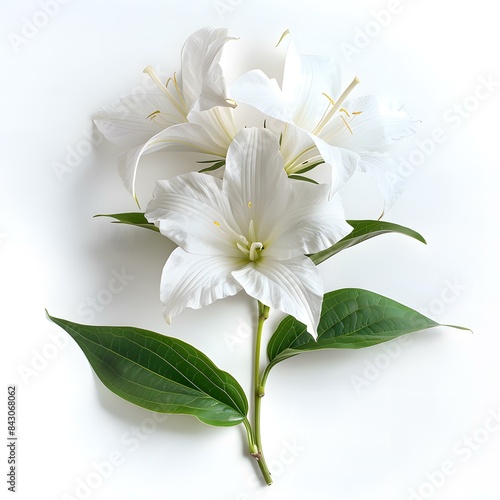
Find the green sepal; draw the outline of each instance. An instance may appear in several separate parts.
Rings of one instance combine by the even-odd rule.
[[[148,229],[158,232],[160,231],[153,223],[149,223],[142,212],[134,212],[130,213],[108,214],[98,214],[93,217],[110,217],[116,219],[111,223],[117,223],[131,225]]]

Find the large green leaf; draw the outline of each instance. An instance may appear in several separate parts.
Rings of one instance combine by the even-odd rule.
[[[111,223],[118,223],[131,225],[148,229],[158,232],[160,231],[153,223],[149,223],[142,212],[134,212],[130,213],[108,214],[98,214],[93,217],[109,217],[117,219]]]
[[[347,222],[353,227],[353,231],[344,238],[329,248],[309,256],[314,263],[318,265],[337,253],[345,249],[353,246],[366,240],[385,233],[397,233],[409,236],[425,244],[425,239],[418,233],[410,229],[400,225],[383,221],[365,220],[348,220]]]
[[[239,424],[245,420],[248,409],[248,403],[242,388],[232,376],[216,367],[208,357],[190,345],[180,340],[149,331],[131,327],[92,326],[79,324],[49,316],[52,321],[64,329],[78,344],[88,359],[99,379],[113,392],[127,401],[156,412],[193,415],[203,422],[214,426],[231,426]]]
[[[441,325],[416,311],[384,296],[362,289],[347,288],[327,293],[324,298],[318,330],[318,338],[316,342],[307,331],[306,326],[290,316],[286,317],[280,324],[270,340],[268,346],[268,357],[272,365],[299,353],[324,349],[341,348],[350,348],[354,349],[367,347],[382,343],[410,333],[434,327],[451,325]],[[466,328],[454,327],[466,330]]]

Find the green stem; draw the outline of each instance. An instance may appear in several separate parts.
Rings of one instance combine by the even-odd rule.
[[[257,451],[253,456],[257,459],[259,467],[265,480],[268,485],[272,484],[271,476],[264,457],[261,440],[260,421],[261,400],[264,395],[264,387],[262,384],[260,374],[260,361],[261,343],[263,327],[265,321],[269,315],[269,307],[258,302],[259,312],[259,316],[255,344],[254,373],[254,429],[255,443]]]
[[[254,455],[258,453],[258,450],[254,440],[252,427],[251,426],[250,422],[246,418],[243,422],[247,434],[247,438],[249,447],[249,454]]]

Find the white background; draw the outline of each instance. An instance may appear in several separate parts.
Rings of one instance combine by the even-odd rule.
[[[39,1],[3,2],[0,8],[2,77],[0,85],[1,121],[0,245],[3,400],[8,382],[18,385],[18,494],[20,499],[208,499],[281,499],[402,500],[416,498],[494,500],[500,498],[500,427],[490,415],[500,413],[498,307],[498,123],[500,86],[480,101],[471,99],[482,79],[500,82],[498,17],[490,1],[318,1],[300,2],[259,0],[67,1],[44,18]],[[54,315],[79,322],[136,325],[181,338],[197,346],[250,390],[251,339],[248,333],[256,317],[252,302],[242,295],[215,304],[201,311],[187,311],[165,326],[157,293],[161,269],[173,245],[158,235],[92,218],[93,214],[133,211],[136,207],[118,178],[114,159],[119,149],[94,136],[95,147],[88,149],[88,137],[95,132],[90,118],[98,109],[142,85],[142,69],[149,63],[171,73],[179,69],[180,48],[191,32],[206,26],[225,26],[241,40],[228,44],[224,60],[230,79],[244,70],[260,67],[271,76],[280,77],[283,49],[273,47],[283,31],[289,27],[301,52],[337,55],[348,81],[356,73],[363,82],[355,92],[384,94],[399,99],[422,124],[419,134],[400,147],[398,154],[419,164],[408,179],[405,193],[386,219],[418,230],[428,239],[427,247],[404,236],[386,235],[349,250],[320,266],[326,290],[356,286],[376,291],[429,314],[439,322],[469,326],[475,334],[445,328],[414,335],[409,342],[356,351],[323,352],[300,356],[279,365],[271,374],[263,404],[263,439],[275,482],[269,489],[254,479],[257,470],[246,455],[243,427],[221,429],[205,426],[192,417],[171,416],[158,424],[148,412],[122,401],[104,388],[75,344],[45,319],[44,307]],[[356,178],[344,194],[348,218],[377,218],[382,203],[371,182]],[[146,202],[155,178],[183,171],[189,163],[187,156],[162,153],[145,160],[141,173],[140,195]],[[86,300],[102,296],[114,272],[133,276],[109,304],[91,315]],[[122,457],[104,479],[97,474],[93,464],[107,461]],[[428,142],[437,128],[445,138],[439,145]],[[280,318],[273,314],[266,331],[268,336]],[[470,110],[466,118],[456,113],[464,103]],[[391,7],[394,13],[377,18],[376,14]],[[90,480],[91,490],[77,486]],[[6,468],[6,447],[0,458]],[[62,175],[60,164],[70,167]]]

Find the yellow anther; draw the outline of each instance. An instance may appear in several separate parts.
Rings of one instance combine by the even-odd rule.
[[[219,222],[218,221],[214,221],[214,224],[218,227],[220,227],[221,226]]]
[[[339,112],[342,112],[346,114],[348,118],[349,116],[350,118],[350,115],[346,109],[345,108],[341,108],[340,107]]]
[[[363,113],[363,111],[355,111],[357,112],[352,112],[353,115],[359,115]]]
[[[247,205],[248,205],[248,208],[252,208],[252,203],[250,200]]]
[[[157,111],[154,111],[147,116],[146,119],[150,119],[152,122],[156,116],[156,115],[160,113],[160,110],[155,110]]]
[[[333,107],[335,105],[335,101],[327,94],[326,93],[322,93],[322,95],[324,95],[330,102]]]

